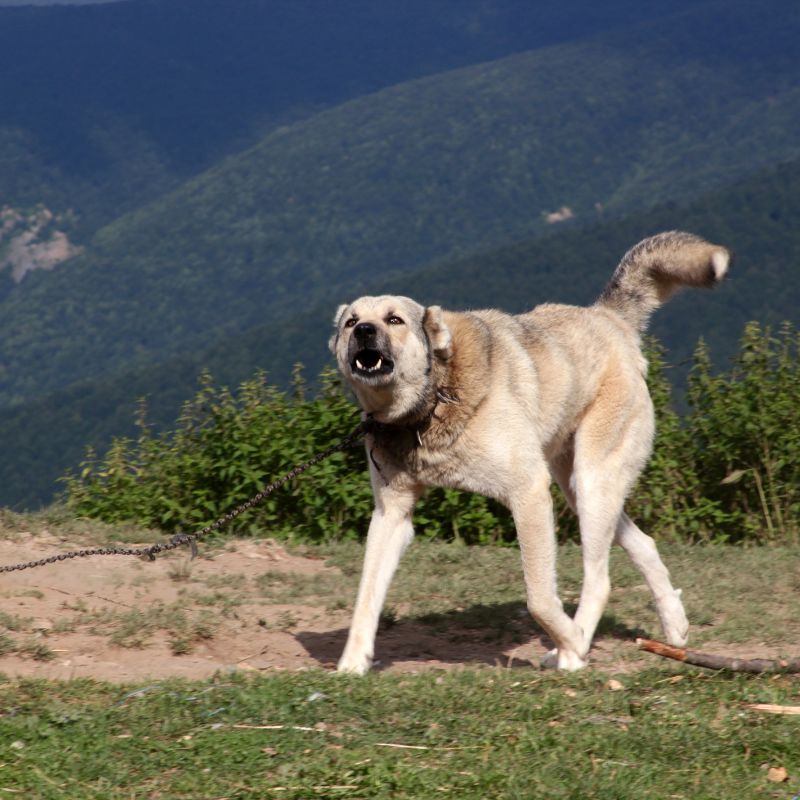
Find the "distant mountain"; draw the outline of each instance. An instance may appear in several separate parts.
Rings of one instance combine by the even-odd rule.
[[[0,7],[21,6],[74,5],[79,5],[114,2],[119,2],[122,0],[0,0]]]
[[[335,305],[363,292],[408,293],[424,303],[440,303],[451,308],[496,306],[515,312],[545,301],[586,304],[595,300],[624,251],[638,240],[660,230],[679,228],[691,230],[734,249],[735,259],[730,278],[715,292],[685,292],[654,317],[653,330],[668,347],[668,363],[679,364],[689,358],[699,336],[706,338],[719,364],[735,351],[745,322],[752,319],[775,325],[786,319],[799,323],[800,291],[800,164],[799,160],[765,170],[756,176],[707,194],[687,206],[668,203],[624,219],[567,231],[426,266],[417,272],[390,278],[376,272],[369,280],[336,288],[324,302],[298,310],[291,320],[257,326],[195,353],[102,380],[84,382],[16,408],[0,411],[0,436],[7,456],[0,465],[0,505],[34,507],[51,499],[57,477],[81,460],[86,444],[104,450],[113,435],[131,435],[138,398],[147,397],[149,420],[162,429],[174,420],[181,403],[195,394],[199,372],[208,367],[218,382],[234,387],[260,369],[266,369],[272,381],[285,386],[294,363],[304,362],[309,379],[332,360],[326,346]],[[685,373],[685,367],[672,373],[673,380]]]
[[[746,322],[755,320],[775,327],[786,319],[800,325],[800,201],[800,158],[767,169],[683,204],[668,202],[623,218],[580,228],[576,227],[463,256],[430,263],[418,270],[386,276],[378,272],[356,285],[343,286],[335,296],[284,321],[259,325],[241,334],[225,338],[203,351],[170,363],[193,377],[206,367],[224,383],[235,385],[257,369],[264,369],[278,385],[287,385],[295,363],[303,363],[311,377],[332,361],[326,346],[336,306],[363,293],[393,293],[409,295],[426,304],[437,304],[456,309],[497,307],[516,314],[545,301],[585,305],[597,299],[623,254],[636,242],[657,232],[672,229],[689,230],[728,247],[735,256],[730,276],[715,292],[687,291],[672,299],[666,307],[654,315],[650,329],[667,347],[672,365],[688,362],[699,338],[705,338],[717,363],[723,363],[738,350],[738,338]],[[183,396],[192,393],[188,383]]]
[[[430,262],[551,232],[554,225],[579,227],[671,199],[684,200],[762,167],[800,155],[800,60],[795,56],[800,33],[800,6],[787,0],[766,3],[726,0],[632,27],[406,83],[349,102],[272,132],[256,145],[224,160],[151,204],[108,225],[86,244],[86,253],[51,273],[32,272],[20,285],[0,290],[0,402],[24,401],[78,381],[182,356],[265,321],[290,325],[304,310],[340,291],[353,295],[379,275],[406,274]]]
[[[154,198],[224,155],[257,140],[266,130],[352,98],[400,82],[662,16],[690,5],[689,0],[673,0],[667,10],[658,2],[569,0],[554,5],[518,0],[438,0],[434,7],[426,0],[380,3],[369,0],[257,0],[131,0],[101,5],[0,8],[0,204],[21,207],[43,204],[57,214],[75,211],[74,236],[84,241],[99,225]]]

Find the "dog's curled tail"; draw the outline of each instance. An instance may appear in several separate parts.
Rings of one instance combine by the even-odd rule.
[[[727,273],[730,262],[730,252],[725,248],[708,242],[696,235],[679,231],[668,231],[645,239],[630,249],[621,260],[610,281],[598,300],[598,304],[614,310],[636,329],[642,331],[646,328],[651,314],[682,286],[710,288],[718,284]]]

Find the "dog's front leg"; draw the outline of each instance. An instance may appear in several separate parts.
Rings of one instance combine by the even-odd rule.
[[[359,674],[364,674],[370,669],[374,653],[374,643],[380,615],[391,581],[404,551],[413,539],[412,512],[419,493],[412,489],[378,485],[384,478],[373,475],[373,488],[376,503],[368,532],[363,569],[346,647],[338,663],[338,671]]]

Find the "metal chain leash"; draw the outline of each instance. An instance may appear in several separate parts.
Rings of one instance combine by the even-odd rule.
[[[71,559],[99,555],[112,555],[145,556],[154,561],[157,554],[173,550],[187,544],[191,549],[193,557],[197,555],[197,541],[210,533],[219,529],[262,501],[268,496],[288,482],[335,453],[346,449],[362,438],[374,425],[371,420],[364,420],[350,434],[339,442],[318,453],[308,460],[295,467],[286,474],[267,485],[254,496],[204,528],[194,533],[176,533],[168,541],[144,547],[105,547],[89,548],[67,552],[32,561],[10,565],[0,566],[0,573],[24,570]]]

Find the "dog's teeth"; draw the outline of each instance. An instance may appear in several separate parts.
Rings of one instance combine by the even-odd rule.
[[[354,361],[355,368],[364,373],[370,373],[380,371],[383,365],[383,361],[382,357],[378,357],[376,363],[366,366],[358,357]]]

